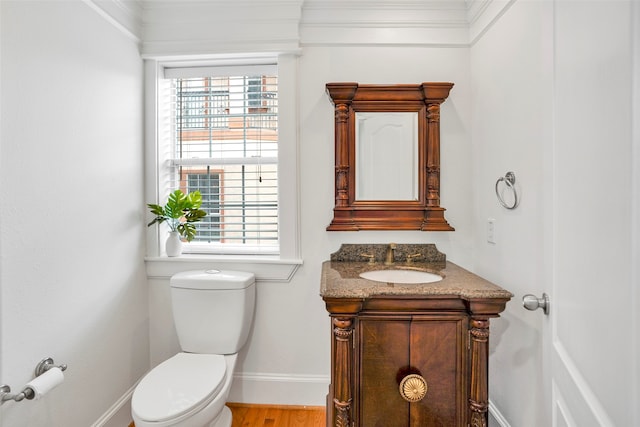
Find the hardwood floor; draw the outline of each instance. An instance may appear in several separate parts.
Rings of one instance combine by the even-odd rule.
[[[234,403],[226,403],[231,410],[233,415],[232,427],[324,427],[326,423],[325,412],[325,407],[291,406],[278,406]]]
[[[226,403],[231,410],[233,415],[232,427],[325,427],[326,421],[324,407],[293,406],[279,406],[235,403]],[[136,427],[132,421],[129,427]]]

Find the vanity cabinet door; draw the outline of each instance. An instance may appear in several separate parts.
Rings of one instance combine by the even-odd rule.
[[[467,385],[467,328],[468,322],[466,317],[424,317],[414,316],[411,324],[410,365],[418,369],[427,384],[427,395],[419,402],[411,404],[409,426],[431,426],[435,427],[466,426],[467,402],[468,398]]]
[[[401,396],[399,392],[398,372],[407,368],[409,360],[410,334],[411,319],[403,320],[396,320],[360,319],[360,328],[361,353],[360,362],[360,411],[358,427],[407,427],[409,416],[409,405]]]
[[[433,427],[445,427],[466,426],[467,390],[467,354],[466,350],[467,316],[451,315],[415,315],[406,317],[382,318],[360,318],[360,333],[359,426],[364,427],[426,426]],[[421,375],[427,386],[426,395],[420,401],[410,403],[401,396],[399,385],[404,377],[413,374]]]

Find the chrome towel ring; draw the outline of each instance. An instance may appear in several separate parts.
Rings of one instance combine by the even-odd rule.
[[[503,207],[507,209],[515,209],[519,202],[517,191],[514,185],[516,181],[514,172],[511,171],[506,173],[504,177],[500,177],[496,182],[495,186],[495,190],[498,200]],[[513,203],[510,205],[505,202],[499,189],[500,182],[504,182],[507,188],[511,190],[513,194]]]

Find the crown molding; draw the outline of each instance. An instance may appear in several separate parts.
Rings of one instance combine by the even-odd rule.
[[[341,9],[368,10],[373,8],[378,9],[396,10],[400,9],[405,10],[447,10],[458,9],[463,10],[467,9],[466,0],[351,0],[347,1],[341,0],[304,0],[303,7],[308,10],[315,9],[328,9],[332,10]]]
[[[304,0],[301,24],[301,45],[377,45],[463,47],[473,46],[517,0],[312,0]]]
[[[183,1],[144,1],[143,41],[142,56],[159,58],[165,56],[247,52],[293,52],[299,49],[299,29],[302,0],[219,0],[197,1],[187,0]]]
[[[160,57],[164,55],[190,55],[247,51],[270,52],[297,51],[304,46],[421,46],[464,47],[473,46],[517,0],[250,0],[82,0],[121,31],[141,44],[143,57]]]
[[[427,0],[351,0],[347,2],[339,0],[305,0],[302,10],[302,17],[300,25],[301,42],[302,46],[364,45],[379,46],[464,46],[468,44],[467,6],[464,0],[445,1]]]
[[[197,58],[209,59],[219,56],[226,58],[240,53],[250,55],[273,54],[300,54],[299,42],[297,38],[289,40],[279,40],[267,39],[248,41],[225,41],[212,39],[192,40],[146,41],[142,43],[141,56],[145,59],[174,60],[181,60]]]
[[[141,0],[83,0],[85,3],[127,36],[138,42],[142,42],[143,16],[143,6]]]
[[[469,45],[472,46],[480,40],[483,36],[502,16],[517,0],[468,0],[468,7],[467,20],[469,28]]]
[[[467,8],[467,23],[470,27],[474,25],[485,11],[492,0],[466,0]]]

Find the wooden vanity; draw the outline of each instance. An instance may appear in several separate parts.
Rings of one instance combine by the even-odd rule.
[[[489,319],[500,315],[513,294],[450,262],[432,245],[394,245],[392,264],[385,264],[389,250],[388,245],[343,245],[322,267],[321,295],[332,320],[331,383],[327,400],[327,426],[384,427],[407,426],[478,427],[487,425],[488,391],[488,357]],[[362,279],[359,273],[384,269],[425,271],[441,275],[443,279],[435,282],[414,284],[388,283]],[[374,261],[359,261],[364,255]]]

